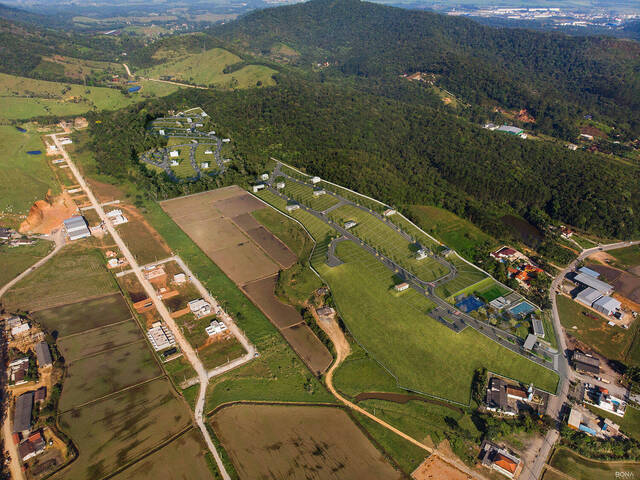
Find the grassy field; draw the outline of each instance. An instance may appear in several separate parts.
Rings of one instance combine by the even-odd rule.
[[[53,243],[43,240],[38,240],[35,244],[30,246],[10,247],[6,245],[0,246],[0,258],[2,258],[2,268],[0,271],[0,286],[4,285],[34,264],[40,259],[47,255],[53,248]]]
[[[142,222],[137,219],[130,219],[128,223],[117,226],[118,232],[123,240],[136,258],[137,262],[141,265],[143,265],[169,257],[170,253],[165,247],[158,237]]]
[[[240,478],[268,478],[287,479],[310,478],[343,479],[354,478],[398,479],[403,476],[391,466],[343,410],[330,407],[252,405],[235,405],[223,409],[214,415],[212,423],[215,432],[228,453]]]
[[[59,410],[65,412],[77,406],[158,376],[162,374],[151,352],[141,338],[141,341],[117,348],[105,351],[92,356],[82,358],[68,365],[65,374],[63,391],[60,399]]]
[[[160,444],[189,425],[191,419],[186,405],[173,395],[167,379],[158,379],[89,405],[63,414],[58,417],[58,423],[62,430],[70,436],[79,449],[79,456],[74,462],[53,477],[58,480],[84,480],[88,478],[101,478]]]
[[[452,279],[436,288],[436,294],[442,298],[447,298],[456,296],[459,292],[464,290],[487,278],[487,275],[480,270],[462,260],[456,253],[452,253],[446,259],[455,266],[458,274]]]
[[[446,274],[450,270],[429,256],[419,261],[416,257],[417,248],[393,228],[376,217],[369,213],[351,205],[344,205],[330,212],[329,216],[337,223],[342,225],[349,220],[354,221],[358,224],[349,231],[384,255],[389,257],[424,281],[432,281]]]
[[[611,265],[623,269],[631,268],[640,265],[640,245],[632,245],[634,246],[626,247],[621,249],[611,250],[607,251],[607,253],[615,258],[615,262]]]
[[[561,322],[567,333],[592,348],[597,352],[609,359],[627,363],[630,350],[638,325],[634,324],[628,330],[617,327],[609,326],[605,320],[596,313],[589,310],[566,296],[558,295],[557,302]]]
[[[216,475],[217,469],[199,430],[193,429],[172,441],[167,445],[113,477],[113,480],[128,480],[134,478],[138,480],[171,480],[183,478],[188,479],[206,479]]]
[[[55,332],[59,338],[96,328],[105,326],[131,318],[131,314],[125,301],[119,293],[89,300],[77,302],[39,311],[34,314],[34,319],[50,332]],[[91,311],[91,315],[86,314]]]
[[[82,333],[65,337],[58,337],[57,344],[59,349],[66,363],[73,362],[81,358],[136,341],[142,338],[139,328],[134,321],[130,320],[125,321]]]
[[[138,73],[144,77],[157,78],[164,76],[171,76],[176,81],[181,81],[204,86],[214,85],[229,88],[246,88],[256,86],[260,81],[263,86],[276,84],[271,76],[277,72],[269,67],[258,65],[247,65],[231,73],[226,74],[222,71],[227,67],[242,62],[241,58],[228,51],[220,48],[216,48],[200,53],[176,58]]]
[[[572,451],[561,447],[556,450],[551,459],[550,465],[577,480],[587,480],[611,478],[635,478],[636,475],[640,475],[640,463],[636,462],[617,462],[595,461],[586,459],[576,454]],[[618,472],[624,472],[630,476],[625,477],[621,477],[615,474]]]
[[[470,222],[446,210],[433,206],[415,205],[411,205],[406,207],[412,217],[421,228],[464,256],[470,257],[476,247],[489,246],[487,247],[497,246],[497,241]]]
[[[573,240],[580,245],[583,249],[587,249],[595,247],[597,244],[593,241],[585,237],[580,236],[576,234],[575,233],[572,237]]]
[[[539,387],[554,393],[558,375],[503,348],[471,329],[457,334],[425,315],[432,307],[428,301],[415,292],[416,298],[392,295],[391,291],[394,281],[390,272],[374,258],[350,242],[342,242],[336,251],[345,264],[332,268],[324,266],[319,271],[331,287],[335,301],[347,326],[355,337],[371,354],[378,361],[387,367],[397,378],[400,385],[418,391],[440,396],[466,404],[470,401],[470,385],[474,370],[482,366],[492,371],[527,383],[532,382]]]
[[[43,266],[19,282],[3,296],[3,303],[5,307],[11,310],[21,309],[38,310],[82,300],[90,297],[117,291],[117,286],[115,281],[105,268],[105,261],[102,253],[96,250],[87,250],[78,244],[66,247]]]
[[[24,125],[25,133],[19,132],[14,126],[0,125],[0,143],[3,147],[3,155],[0,164],[0,213],[26,214],[31,206],[36,200],[43,199],[50,189],[54,194],[60,191],[53,172],[49,166],[45,153],[45,148],[39,134],[32,125]],[[30,155],[25,152],[38,150],[43,151],[41,155]],[[6,106],[2,98],[0,110]],[[17,184],[21,188],[16,188]]]
[[[138,93],[125,95],[118,89],[103,87],[86,87],[81,85],[33,79],[0,73],[0,118],[9,120],[18,119],[27,119],[40,116],[57,115],[76,115],[84,113],[95,107],[99,110],[115,110],[149,98],[165,96],[176,91],[180,87],[173,85],[149,81],[138,82],[143,88]]]

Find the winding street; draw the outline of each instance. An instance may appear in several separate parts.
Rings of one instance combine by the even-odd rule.
[[[184,355],[198,375],[200,386],[194,413],[196,422],[202,433],[208,448],[213,456],[224,480],[232,480],[227,471],[206,427],[203,413],[208,382],[208,373],[194,349],[185,338],[164,304],[158,296],[154,288],[144,275],[135,258],[106,215],[101,205],[57,137],[60,133],[49,135],[66,161],[80,186],[85,192],[89,200],[131,268],[161,317],[173,334]]]

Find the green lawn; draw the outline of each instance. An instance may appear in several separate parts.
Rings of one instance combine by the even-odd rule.
[[[466,404],[470,401],[470,386],[474,370],[483,366],[492,371],[527,383],[532,382],[540,388],[554,392],[557,384],[557,374],[501,347],[470,328],[459,334],[455,333],[429,317],[426,313],[433,307],[428,300],[413,291],[407,292],[410,296],[390,294],[394,281],[391,273],[373,257],[352,242],[341,242],[336,251],[345,264],[332,268],[324,266],[318,268],[331,287],[335,301],[347,326],[358,342],[368,350],[372,357],[387,367],[398,379],[399,385],[418,391],[440,396]]]
[[[446,210],[433,206],[415,205],[411,205],[406,207],[413,218],[415,218],[418,225],[424,230],[443,242],[448,246],[468,258],[472,255],[476,247],[488,247],[497,246],[497,240],[487,234],[470,222]]]
[[[117,291],[116,282],[106,269],[104,256],[99,250],[86,250],[80,244],[66,246],[66,247],[44,265],[19,282],[5,294],[2,300],[5,307],[10,310],[21,309],[37,310],[82,300],[90,297]]]
[[[39,240],[33,245],[29,246],[11,247],[4,245],[0,247],[0,258],[2,258],[2,269],[0,269],[0,286],[4,285],[37,262],[37,261],[45,256],[53,249],[53,243],[43,240]]]
[[[635,322],[628,330],[615,326],[609,326],[604,318],[592,311],[587,309],[577,302],[563,295],[557,295],[557,303],[561,322],[567,333],[591,347],[599,353],[609,359],[627,363],[631,346],[638,327]]]
[[[60,190],[52,170],[48,164],[45,147],[38,133],[32,125],[22,125],[28,132],[22,133],[12,126],[0,125],[0,143],[3,147],[3,154],[0,160],[0,223],[3,213],[12,214],[26,214],[36,200],[44,199],[49,189],[54,193],[59,193]],[[39,150],[43,153],[39,155],[30,155],[25,152]],[[4,98],[0,102],[0,110],[5,106]]]
[[[156,78],[163,76],[172,76],[175,80],[194,84],[207,86],[212,85],[230,88],[246,88],[256,86],[260,81],[262,86],[271,85],[276,83],[271,77],[276,71],[268,67],[260,65],[247,65],[231,73],[223,73],[226,67],[242,62],[241,58],[226,50],[219,48],[214,48],[201,53],[177,57],[158,65],[137,73],[145,77]]]
[[[323,211],[336,204],[340,201],[328,193],[316,197],[313,195],[314,191],[313,187],[309,185],[302,185],[293,181],[286,181],[283,193],[288,196],[288,197],[317,211]]]
[[[451,253],[446,259],[455,266],[457,271],[457,275],[449,281],[437,287],[436,294],[442,298],[451,298],[468,288],[487,278],[487,275],[480,270],[462,260],[456,253]]]
[[[593,241],[585,237],[580,236],[576,234],[575,233],[572,237],[573,240],[577,243],[584,249],[588,249],[597,246],[597,244]]]
[[[640,463],[636,462],[614,462],[594,461],[583,458],[572,451],[568,449],[560,447],[555,452],[550,462],[551,466],[571,476],[576,480],[584,480],[624,478],[635,478],[640,475]],[[624,472],[630,476],[623,477],[615,474],[619,472]]]
[[[355,221],[357,225],[351,228],[351,232],[366,243],[375,248],[381,253],[389,257],[424,281],[432,281],[446,274],[449,270],[431,257],[418,260],[416,256],[417,248],[393,228],[370,213],[352,205],[344,205],[332,211],[328,214],[336,223],[343,225],[348,221]]]
[[[115,110],[149,98],[165,96],[178,90],[178,86],[156,82],[148,81],[137,82],[143,87],[138,93],[125,95],[119,89],[104,87],[87,87],[76,84],[46,81],[0,73],[0,118],[11,120],[16,119],[28,119],[33,117],[53,115],[76,115],[84,113],[95,107],[99,110]]]

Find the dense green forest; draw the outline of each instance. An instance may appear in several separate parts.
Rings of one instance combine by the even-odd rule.
[[[482,25],[470,19],[446,16],[428,12],[407,10],[354,0],[314,0],[310,2],[280,8],[255,11],[234,22],[210,29],[210,34],[261,53],[268,53],[273,45],[283,42],[302,53],[297,62],[302,65],[327,60],[333,65],[332,69],[346,75],[386,79],[407,72],[421,71],[436,74],[440,85],[472,104],[495,103],[507,108],[527,108],[538,121],[533,128],[568,139],[576,136],[575,119],[586,113],[598,113],[615,121],[618,129],[624,135],[640,135],[640,45],[634,42],[601,37],[580,37],[518,29],[497,29]]]
[[[443,110],[390,99],[339,85],[312,82],[298,76],[282,74],[278,86],[264,89],[229,92],[190,90],[118,113],[102,115],[102,123],[91,122],[95,149],[103,172],[116,175],[137,170],[137,156],[156,142],[144,129],[145,122],[172,107],[201,105],[233,138],[236,150],[235,172],[239,175],[252,175],[261,171],[267,159],[273,156],[303,168],[309,172],[377,197],[390,204],[432,204],[446,208],[472,220],[490,233],[501,236],[505,228],[498,218],[507,213],[515,213],[542,223],[552,218],[605,236],[626,237],[640,231],[640,220],[635,213],[638,207],[638,169],[580,151],[574,152],[554,143],[527,141],[485,130]],[[147,190],[161,196],[172,195],[200,186],[172,185],[168,180],[153,176]],[[226,181],[237,181],[232,172]]]

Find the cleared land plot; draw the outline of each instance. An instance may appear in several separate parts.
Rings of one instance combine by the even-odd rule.
[[[120,235],[140,265],[142,265],[168,257],[171,253],[161,242],[147,224],[142,221],[141,218],[129,218],[129,222],[116,227]]]
[[[192,429],[129,468],[112,478],[116,480],[128,480],[134,478],[138,480],[164,480],[187,479],[200,479],[213,478],[212,469],[216,469],[212,460],[207,460],[208,451],[200,432],[196,429]]]
[[[285,479],[311,478],[318,479],[373,478],[380,479],[398,479],[403,477],[384,458],[351,420],[345,412],[337,408],[319,407],[249,405],[237,405],[221,409],[213,418],[212,425],[231,458],[240,478]]]
[[[113,294],[90,300],[78,302],[36,312],[33,317],[49,332],[57,332],[59,338],[96,328],[108,325],[131,318],[131,314],[123,297],[119,294]]]
[[[259,227],[262,225],[254,217],[261,212],[268,210],[269,209],[261,209],[255,211],[251,213],[246,213],[236,216],[231,219],[241,230],[248,231]]]
[[[589,267],[601,274],[601,279],[611,284],[615,287],[615,292],[636,303],[640,303],[640,277],[636,276],[640,271],[636,269],[631,269],[636,271],[636,274],[631,273],[611,267],[602,265],[592,265]]]
[[[564,295],[557,295],[557,303],[561,322],[567,334],[583,343],[585,348],[594,350],[608,359],[620,361],[626,364],[628,353],[637,329],[637,323],[627,330],[616,326],[612,327],[598,314],[586,308]]]
[[[83,358],[74,362],[67,366],[64,382],[64,388],[60,399],[59,410],[63,412],[74,407],[99,398],[127,387],[161,375],[161,371],[146,344],[142,341],[104,352],[93,356]]]
[[[116,284],[112,277],[105,268],[103,255],[98,250],[85,250],[80,247],[72,245],[65,248],[44,265],[23,279],[4,295],[2,301],[6,308],[10,310],[26,310],[35,311],[82,300],[91,297],[116,291]]]
[[[2,267],[0,270],[0,286],[4,285],[13,279],[32,265],[45,256],[53,249],[53,243],[41,240],[38,240],[35,244],[30,246],[10,247],[6,245],[0,246],[0,257],[2,260]]]
[[[198,350],[198,354],[206,369],[213,369],[229,362],[245,354],[245,350],[235,337],[229,335],[227,336],[216,340],[210,343],[205,347]]]
[[[245,213],[249,213],[261,208],[265,208],[265,205],[260,201],[246,192],[242,191],[242,193],[238,193],[236,196],[216,201],[213,206],[220,211],[224,215],[228,217],[234,217]]]
[[[272,321],[278,328],[282,329],[303,322],[302,318],[296,309],[279,301],[274,294],[274,290],[277,282],[277,276],[273,276],[267,278],[246,284],[242,288],[247,295]]]
[[[412,205],[407,208],[420,227],[430,234],[442,241],[448,246],[466,256],[471,255],[474,251],[476,247],[490,247],[497,244],[496,240],[468,221],[446,210],[434,206]],[[392,221],[396,221],[396,217],[391,217]]]
[[[394,281],[392,273],[374,258],[352,242],[341,242],[337,248],[337,254],[346,263],[332,268],[324,265],[319,268],[321,274],[331,287],[334,299],[348,328],[361,345],[378,361],[387,367],[397,377],[399,385],[417,391],[440,396],[466,404],[470,398],[470,387],[474,370],[483,366],[492,371],[527,383],[532,382],[539,388],[555,392],[558,377],[555,373],[528,360],[502,347],[469,328],[460,333],[456,333],[432,319],[425,313],[432,308],[431,302],[416,295],[410,302],[405,300],[405,295],[392,295]]]
[[[271,208],[264,208],[266,209],[256,210],[251,214],[258,225],[262,224],[292,250],[298,258],[307,259],[312,243],[308,235],[300,225]]]
[[[595,461],[586,459],[565,448],[558,448],[554,454],[550,462],[551,466],[571,476],[576,480],[585,480],[623,478],[634,478],[640,475],[640,463],[634,462],[617,462]],[[626,477],[616,475],[617,472],[623,472],[629,475]]]
[[[247,235],[257,244],[273,259],[279,263],[281,267],[286,269],[293,265],[297,261],[297,257],[291,252],[287,246],[277,239],[273,234],[263,227],[261,225],[260,227],[246,231]]]
[[[241,58],[226,50],[219,48],[214,48],[197,54],[179,57],[140,72],[145,77],[158,78],[162,76],[171,76],[177,81],[189,82],[199,85],[214,85],[226,88],[244,88],[255,87],[260,81],[260,85],[272,85],[276,83],[271,77],[276,71],[268,67],[260,65],[247,65],[230,73],[223,73],[226,67],[242,62]]]
[[[281,268],[252,242],[248,241],[240,245],[222,250],[217,250],[213,252],[208,252],[204,247],[203,249],[218,266],[235,282],[241,285],[256,279],[262,278],[276,274]]]
[[[625,248],[612,250],[608,250],[607,253],[616,259],[615,266],[623,269],[632,268],[640,265],[640,245],[633,245]]]
[[[40,134],[30,125],[22,125],[26,132],[20,132],[14,126],[0,125],[0,143],[3,147],[3,154],[0,168],[0,212],[26,214],[34,202],[44,198],[50,188],[53,193],[58,193],[59,189],[52,169],[49,167],[44,145],[40,138]],[[25,152],[38,150],[43,152],[39,155],[30,155]],[[1,99],[0,104],[4,106],[5,99]],[[25,248],[21,246],[18,250]],[[0,82],[2,77],[0,73]]]
[[[101,478],[130,461],[184,429],[192,420],[186,405],[173,394],[168,379],[160,379],[144,384],[98,402],[64,413],[58,417],[58,424],[66,434],[70,436],[79,451],[79,456],[72,464],[53,477],[60,480],[84,480],[88,478]]]
[[[282,330],[281,331],[282,335],[314,374],[318,375],[324,373],[333,361],[333,357],[326,347],[313,332],[307,324],[298,324]]]
[[[430,257],[419,260],[415,257],[418,248],[409,241],[393,228],[368,212],[351,205],[344,205],[330,212],[329,216],[341,225],[348,221],[354,221],[358,224],[349,230],[366,243],[375,248],[383,254],[389,257],[424,281],[432,281],[446,274],[450,270]]]
[[[229,218],[222,217],[198,220],[191,222],[178,221],[179,225],[184,229],[195,242],[202,246],[205,252],[215,251],[236,246],[247,241],[247,237],[237,228]]]
[[[66,362],[68,363],[73,362],[81,358],[91,355],[129,343],[133,342],[142,338],[139,328],[133,320],[130,320],[79,334],[57,339],[57,345]]]

